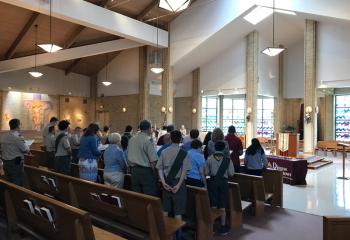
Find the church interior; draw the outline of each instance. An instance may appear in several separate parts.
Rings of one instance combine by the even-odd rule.
[[[33,0],[0,0],[0,152],[0,239],[60,239],[75,240],[140,239],[163,240],[169,239],[306,240],[350,240],[350,45],[350,0]],[[122,168],[105,160],[118,158],[120,152],[123,166],[122,175],[115,175],[107,166]],[[150,175],[155,177],[159,195],[147,194],[146,188]],[[83,177],[87,161],[93,159],[94,180]],[[190,184],[191,174],[198,174],[202,187]],[[69,155],[68,175],[58,165]],[[248,168],[254,155],[262,168]],[[106,184],[113,178],[120,176],[122,185]],[[23,183],[17,184],[12,174],[23,174]],[[94,143],[83,148],[84,141],[93,135]],[[169,175],[179,184],[170,187]],[[52,133],[51,152],[46,138]],[[76,147],[72,136],[77,134],[79,139]],[[135,190],[136,181],[140,181],[141,190]],[[203,159],[203,165],[197,166],[197,159]],[[214,172],[212,164],[220,164]],[[186,173],[186,163],[190,163]]]

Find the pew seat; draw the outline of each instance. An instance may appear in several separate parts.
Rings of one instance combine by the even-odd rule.
[[[59,240],[63,239],[78,240],[120,240],[125,239],[117,235],[105,231],[105,230],[92,226],[89,213],[34,192],[19,186],[15,185],[4,180],[0,180],[0,185],[4,191],[5,205],[7,214],[8,230],[8,235],[9,239],[13,238],[16,231],[20,229],[35,238],[40,239],[50,239]]]
[[[57,199],[59,199],[71,205],[89,212],[93,221],[97,225],[113,227],[116,231],[133,239],[168,239],[174,235],[176,231],[186,224],[185,222],[163,216],[161,201],[159,198],[146,195],[90,182],[77,178],[38,168],[24,165],[28,185],[31,189],[42,194],[47,194]],[[52,180],[48,181],[49,179],[53,179],[55,187],[53,187]]]
[[[346,217],[336,217],[324,216],[323,219],[323,240],[347,240],[349,239],[350,231],[350,218]]]

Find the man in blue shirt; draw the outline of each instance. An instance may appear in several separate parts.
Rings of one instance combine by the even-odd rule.
[[[191,148],[188,152],[188,156],[191,163],[192,167],[190,171],[188,171],[187,175],[186,184],[198,187],[207,187],[205,175],[205,161],[204,157],[202,153],[202,143],[200,140],[196,139],[191,142]]]

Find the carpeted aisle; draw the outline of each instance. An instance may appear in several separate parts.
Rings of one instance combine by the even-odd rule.
[[[242,229],[231,230],[230,234],[224,237],[218,236],[213,237],[216,240],[222,240],[226,239],[235,240],[323,240],[323,220],[321,216],[318,216],[280,208],[276,208],[266,207],[264,216],[260,218],[248,215],[244,217]]]

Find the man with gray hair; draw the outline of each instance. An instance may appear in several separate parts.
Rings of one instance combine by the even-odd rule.
[[[155,147],[150,138],[152,133],[151,123],[146,120],[142,120],[139,125],[140,130],[141,132],[129,140],[128,151],[128,162],[131,167],[132,177],[132,191],[138,192],[154,196],[158,196],[157,176],[155,166],[158,160],[158,157],[156,153]]]

